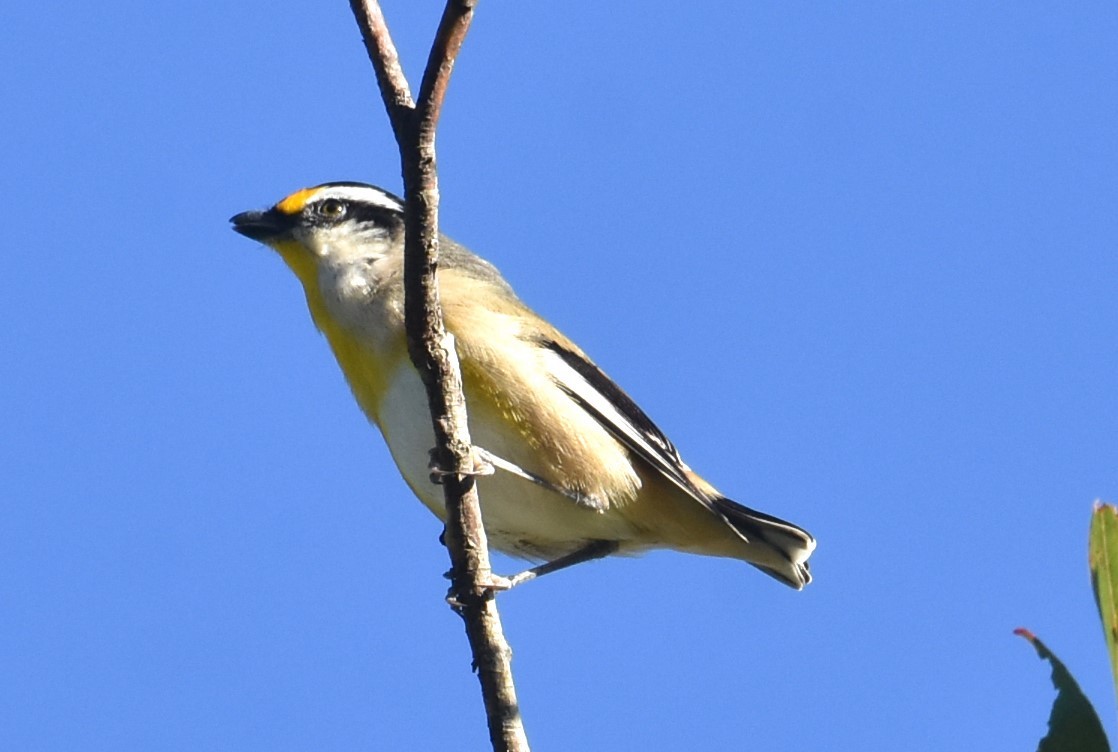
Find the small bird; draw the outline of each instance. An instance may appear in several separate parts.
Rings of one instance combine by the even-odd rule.
[[[478,485],[487,537],[494,548],[516,557],[546,562],[511,582],[610,554],[634,554],[657,548],[743,560],[798,591],[811,580],[807,561],[817,542],[798,526],[731,501],[688,467],[664,433],[578,346],[526,306],[494,266],[445,236],[440,239],[438,282],[446,329],[453,335],[462,373],[470,433],[479,466],[485,468]],[[248,211],[232,217],[233,230],[274,248],[302,283],[313,322],[326,337],[362,411],[381,431],[403,478],[423,504],[445,522],[444,494],[432,482],[428,459],[434,440],[425,388],[408,355],[404,324],[404,204],[398,197],[373,185],[336,181],[295,192],[265,211]]]

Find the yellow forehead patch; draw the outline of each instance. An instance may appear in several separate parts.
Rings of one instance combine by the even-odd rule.
[[[318,193],[319,188],[306,188],[293,193],[276,204],[275,209],[284,214],[293,215],[301,212],[311,198]]]

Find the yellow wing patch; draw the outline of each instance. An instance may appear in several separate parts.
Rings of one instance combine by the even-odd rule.
[[[306,188],[293,193],[276,204],[275,209],[283,214],[294,215],[302,211],[311,198],[319,192],[319,188]]]

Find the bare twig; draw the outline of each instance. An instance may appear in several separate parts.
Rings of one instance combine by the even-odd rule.
[[[370,60],[374,68],[379,88],[396,138],[402,146],[401,136],[408,130],[407,126],[415,106],[395,46],[392,40],[382,11],[377,0],[350,0],[350,5],[358,24]]]
[[[473,462],[460,371],[451,335],[446,332],[439,303],[435,272],[438,258],[438,188],[434,142],[437,125],[453,65],[469,27],[477,0],[448,0],[421,85],[419,100],[414,103],[377,0],[353,0],[349,1],[361,31],[401,153],[406,203],[405,314],[409,353],[426,386],[436,441],[435,460],[448,473],[443,482],[447,510],[446,541],[452,563],[452,590],[458,611],[464,620],[482,690],[493,750],[528,751],[528,746],[519,711],[511,669],[511,657],[491,590],[487,588],[491,575],[486,538],[473,476]]]
[[[448,2],[440,22],[420,87],[418,108],[420,128],[430,127],[432,139],[445,96],[453,66],[471,23],[477,0],[459,0]]]

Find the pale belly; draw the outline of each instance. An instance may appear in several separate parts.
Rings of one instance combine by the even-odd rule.
[[[491,475],[479,477],[478,487],[486,530],[491,547],[506,553],[531,559],[551,559],[572,551],[591,540],[611,540],[631,544],[623,547],[632,551],[640,534],[615,510],[596,511],[528,480],[498,469]],[[417,373],[412,368],[401,368],[389,387],[379,409],[380,427],[400,472],[421,501],[438,517],[445,520],[443,489],[430,481],[429,451],[434,445],[425,389]],[[529,471],[538,472],[521,436],[470,420],[470,433],[474,444]]]

